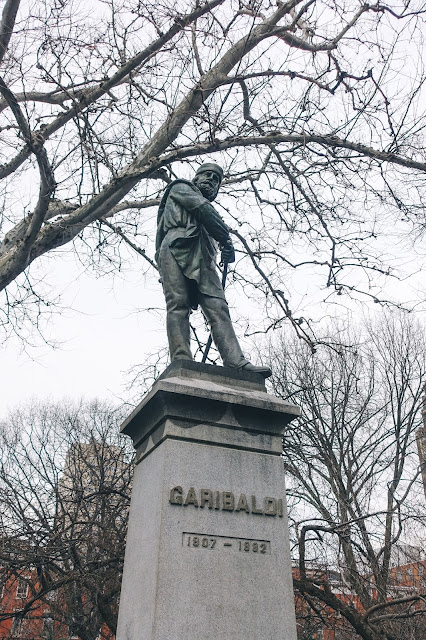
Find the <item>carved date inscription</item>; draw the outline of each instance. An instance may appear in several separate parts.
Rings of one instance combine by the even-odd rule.
[[[207,535],[196,533],[183,532],[182,537],[182,546],[194,549],[209,550],[218,550],[223,549],[245,554],[271,555],[271,546],[270,541],[212,535]]]

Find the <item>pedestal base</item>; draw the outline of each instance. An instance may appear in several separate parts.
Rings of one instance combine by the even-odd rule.
[[[296,633],[286,510],[283,464],[280,455],[282,426],[298,414],[298,409],[266,394],[261,377],[235,374],[224,375],[228,370],[190,363],[191,367],[172,365],[125,424],[123,430],[133,436],[140,462],[135,470],[117,636],[117,640],[296,640]]]

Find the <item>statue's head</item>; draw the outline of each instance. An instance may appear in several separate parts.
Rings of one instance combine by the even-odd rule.
[[[214,163],[205,163],[197,169],[193,182],[200,190],[204,197],[211,201],[212,201],[216,198],[223,176],[223,171],[221,167]]]

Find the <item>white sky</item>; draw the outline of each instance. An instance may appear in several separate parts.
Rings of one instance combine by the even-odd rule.
[[[51,319],[51,327],[44,332],[49,338],[60,343],[54,348],[42,343],[41,339],[34,338],[39,346],[23,348],[21,342],[12,337],[7,340],[6,346],[1,347],[0,386],[1,391],[0,417],[4,417],[7,410],[33,397],[58,399],[66,396],[75,397],[79,396],[109,398],[125,395],[124,388],[127,378],[124,372],[136,364],[143,363],[146,354],[165,344],[164,313],[137,312],[137,308],[163,305],[161,286],[151,282],[145,283],[136,271],[127,272],[125,277],[116,278],[114,285],[108,277],[97,279],[84,274],[75,279],[79,271],[73,258],[61,258],[52,262],[56,268],[54,279],[62,291],[62,302],[63,306],[72,305],[73,309],[63,313],[55,312]]]

